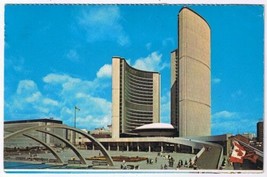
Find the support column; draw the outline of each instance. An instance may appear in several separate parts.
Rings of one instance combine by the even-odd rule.
[[[165,151],[164,150],[163,147],[163,143],[161,143],[161,152]]]
[[[137,149],[138,153],[140,149],[139,147],[139,144],[137,144]]]
[[[92,150],[95,150],[94,143],[92,143]]]
[[[192,150],[191,148],[192,154],[194,154],[194,148],[192,147],[191,146]]]
[[[177,145],[178,151],[179,152],[181,152],[181,145],[179,144]]]
[[[108,151],[110,151],[110,143],[108,143]]]
[[[178,145],[174,144],[174,152],[177,152],[177,146]]]
[[[148,147],[148,152],[151,152],[151,144],[149,142]]]
[[[126,148],[127,153],[129,150],[129,144],[127,142],[126,146],[127,150]]]
[[[119,151],[119,143],[117,143],[117,151]]]

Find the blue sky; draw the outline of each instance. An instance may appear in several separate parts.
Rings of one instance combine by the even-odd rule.
[[[174,5],[152,5],[144,6],[114,5],[110,6],[98,5],[5,5],[5,12],[4,106],[4,121],[54,117],[73,127],[74,108],[75,104],[81,109],[77,114],[77,127],[91,129],[105,126],[111,123],[111,85],[112,81],[111,72],[112,56],[120,56],[126,58],[130,65],[139,69],[161,72],[161,122],[170,123],[170,52],[177,48],[177,15],[182,6]],[[264,47],[263,28],[264,24],[263,11],[263,6],[228,5],[196,5],[190,7],[206,19],[211,28],[211,43],[212,107],[211,118],[212,134],[256,132],[256,123],[263,118],[263,77]]]

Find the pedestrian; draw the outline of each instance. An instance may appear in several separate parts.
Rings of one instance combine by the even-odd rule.
[[[188,165],[187,160],[185,160],[185,162],[184,166],[187,167]]]
[[[178,162],[177,169],[181,168],[180,167],[179,163]]]
[[[198,157],[196,155],[194,162],[194,164],[196,164],[198,159]]]
[[[155,163],[157,163],[157,157],[155,157]]]
[[[167,169],[167,165],[165,163],[164,168],[165,169]]]

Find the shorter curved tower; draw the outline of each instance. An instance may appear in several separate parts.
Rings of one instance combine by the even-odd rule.
[[[127,134],[131,134],[133,130],[137,127],[147,124],[154,123],[158,123],[160,119],[160,74],[157,72],[152,72],[139,70],[132,67],[122,58],[118,57],[113,57],[112,62],[112,138],[118,138],[122,136],[127,136]]]

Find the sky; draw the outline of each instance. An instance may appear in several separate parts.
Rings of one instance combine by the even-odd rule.
[[[177,15],[182,6],[176,5],[5,5],[4,50],[4,121],[46,118],[53,118],[59,120],[68,125],[73,126],[75,105],[81,110],[77,112],[77,128],[91,130],[95,128],[104,127],[111,123],[112,114],[111,110],[112,104],[111,92],[112,78],[112,56],[123,56],[131,66],[139,69],[160,72],[161,76],[161,122],[170,123],[170,52],[178,47]],[[263,119],[264,33],[263,6],[249,5],[191,5],[189,7],[204,17],[211,27],[211,131],[212,135],[228,133],[234,134],[241,133],[256,133],[256,123]]]

